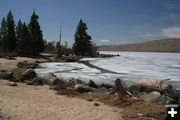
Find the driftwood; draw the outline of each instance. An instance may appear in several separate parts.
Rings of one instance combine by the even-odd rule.
[[[126,91],[122,84],[120,79],[117,79],[115,82],[115,92],[117,92],[118,96],[123,99],[124,98],[126,97]]]

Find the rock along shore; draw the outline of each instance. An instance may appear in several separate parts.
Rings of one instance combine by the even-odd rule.
[[[7,84],[10,86],[18,86],[18,82],[26,83],[28,85],[48,85],[50,89],[56,90],[57,94],[71,96],[86,99],[89,101],[95,101],[97,100],[109,105],[118,106],[123,108],[128,106],[128,104],[133,104],[133,106],[129,107],[129,111],[130,111],[134,114],[130,115],[124,114],[124,118],[132,117],[133,116],[136,118],[143,117],[147,117],[150,111],[148,109],[149,107],[154,105],[159,107],[164,105],[165,104],[178,104],[179,102],[179,93],[172,90],[172,85],[170,85],[167,81],[149,80],[140,80],[137,84],[129,86],[128,87],[123,84],[124,82],[119,79],[115,80],[117,81],[121,81],[121,85],[112,85],[104,84],[98,85],[92,80],[91,80],[87,83],[83,81],[76,79],[72,79],[68,81],[59,78],[52,73],[49,73],[43,77],[38,77],[33,69],[35,67],[41,62],[45,62],[43,60],[41,61],[34,61],[29,63],[29,61],[25,61],[17,62],[16,65],[17,68],[10,71],[2,70],[0,72],[0,78],[4,79],[8,79],[10,82]],[[147,110],[144,107],[144,112],[142,111],[139,112],[143,112],[143,116],[139,116],[139,115],[132,112],[133,108],[135,111],[135,106],[140,103],[145,106],[147,106]],[[155,115],[150,117],[158,118],[160,116],[164,116],[164,114],[163,109],[159,109],[159,111],[153,111]],[[124,95],[121,96],[121,94],[125,94]],[[123,96],[123,99],[119,98],[122,97]],[[126,92],[121,92],[124,91]]]

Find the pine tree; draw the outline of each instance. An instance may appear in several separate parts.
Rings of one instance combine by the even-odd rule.
[[[1,31],[0,32],[0,48],[2,43],[1,35]],[[1,26],[0,25],[0,30],[1,30]]]
[[[81,19],[77,27],[75,34],[75,43],[73,44],[73,48],[74,52],[76,55],[89,56],[93,56],[93,48],[91,40],[91,35],[90,37],[86,31],[88,28],[86,24],[87,23],[84,23]]]
[[[1,31],[0,33],[0,52],[2,52],[2,42],[1,35]],[[1,25],[0,28],[1,30]]]
[[[43,36],[38,20],[39,19],[38,15],[36,15],[35,11],[34,11],[31,17],[29,25],[29,28],[31,40],[33,47],[32,50],[33,48],[33,55],[37,55],[44,50],[45,44],[44,39],[43,41]]]
[[[16,37],[15,34],[15,24],[13,15],[11,11],[10,10],[7,16],[7,20],[6,18],[7,22],[6,24],[7,28],[7,36],[5,37],[7,37],[4,42],[6,43],[4,45],[5,51],[10,52],[16,51],[17,43]]]
[[[0,40],[1,44],[1,52],[4,48],[5,50],[4,46],[6,39],[5,41],[7,34],[7,30],[6,23],[6,19],[3,17],[1,24],[0,30],[1,42]]]
[[[33,45],[31,40],[29,31],[27,26],[26,23],[23,23],[22,28],[22,34],[20,42],[19,40],[18,48],[18,52],[20,55],[27,56],[32,56],[33,54]]]
[[[1,38],[1,32],[0,35],[0,47],[2,43]]]
[[[16,32],[17,44],[19,44],[22,39],[23,31],[23,25],[21,20],[19,20],[17,25],[16,28]]]

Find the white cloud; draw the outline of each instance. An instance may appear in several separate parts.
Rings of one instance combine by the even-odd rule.
[[[180,38],[180,27],[170,27],[172,28],[167,28],[162,30],[161,33],[162,36],[170,38]]]
[[[110,42],[110,40],[104,39],[103,39],[99,41],[102,41],[100,42],[106,43]]]

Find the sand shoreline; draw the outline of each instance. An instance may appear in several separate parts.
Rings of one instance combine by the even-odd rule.
[[[134,101],[129,101],[122,106],[121,104],[115,96],[110,96],[102,94],[88,94],[76,95],[72,96],[67,94],[61,95],[56,95],[56,91],[50,90],[47,85],[40,86],[32,85],[34,86],[29,86],[24,83],[18,83],[17,87],[7,86],[8,80],[4,81],[0,80],[0,106],[1,112],[8,116],[9,120],[35,120],[33,119],[40,120],[51,120],[49,119],[58,120],[99,120],[119,120],[123,119],[127,120],[131,119],[135,120],[142,119],[154,119],[163,118],[164,114],[164,105],[159,105],[152,103],[148,103],[140,101],[132,102]],[[16,60],[8,60],[0,57],[0,70],[5,70],[10,72],[14,72],[17,74],[24,69],[17,68],[17,63],[19,62],[28,61],[28,63],[36,63],[36,61],[40,62],[48,60],[42,59],[38,59],[22,57],[16,57]],[[97,102],[100,106],[93,105]],[[139,113],[143,114],[143,116],[138,116]],[[89,100],[90,97],[93,100]]]
[[[61,119],[62,120],[98,120],[117,120],[121,118],[121,110],[117,108],[108,106],[98,102],[101,106],[94,106],[94,102],[88,102],[88,101],[76,98],[69,98],[65,96],[55,94],[55,91],[49,90],[48,86],[28,86],[23,83],[18,83],[18,87],[14,87],[8,86],[6,85],[8,81],[0,81],[1,88],[0,89],[0,99],[1,103],[0,104],[0,108],[2,109],[3,113],[5,113],[13,119],[11,120],[35,120],[33,119],[40,120],[51,120],[49,119],[57,120]]]
[[[8,81],[6,80],[0,80],[0,106],[1,112],[7,114],[10,120],[51,120],[73,120],[117,120],[122,119],[121,116],[121,112],[122,110],[115,107],[108,106],[103,104],[103,103],[96,101],[101,106],[94,106],[94,102],[92,102],[78,98],[70,98],[63,95],[57,95],[56,96],[55,91],[49,90],[49,87],[45,85],[43,86],[28,86],[24,83],[18,83],[18,86],[14,87],[10,86],[7,85]],[[32,62],[43,60],[41,59],[37,59],[21,57],[17,57],[16,60],[9,60],[2,58],[0,58],[0,69],[3,70],[9,71],[13,71],[16,67],[17,62],[21,62],[25,61]]]

